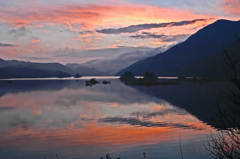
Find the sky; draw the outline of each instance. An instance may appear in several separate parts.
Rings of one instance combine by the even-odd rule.
[[[63,64],[70,63],[84,63],[96,60],[106,63],[110,61],[113,63],[120,63],[124,60],[126,66],[142,58],[155,55],[164,51],[174,45],[183,41],[203,27],[214,22],[219,19],[239,20],[240,14],[240,0],[137,0],[57,0],[1,0],[0,5],[0,58],[7,60],[15,59],[23,61],[44,62],[59,62]]]

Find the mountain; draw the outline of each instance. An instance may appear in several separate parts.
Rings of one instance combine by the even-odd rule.
[[[0,58],[0,67],[4,67],[11,66],[11,64],[4,60]]]
[[[12,74],[4,70],[1,70],[0,68],[0,79],[2,79],[11,78],[12,76]]]
[[[208,58],[221,51],[223,45],[228,46],[231,42],[235,40],[236,38],[235,34],[240,35],[240,21],[218,20],[214,23],[207,26],[200,30],[196,33],[191,36],[184,42],[174,46],[168,50],[163,53],[157,54],[157,55],[137,62],[122,70],[114,75],[123,75],[126,71],[130,71],[137,75],[143,75],[145,71],[150,71],[159,76],[177,76],[181,75],[179,71],[183,72],[188,70],[188,66],[194,65],[194,63],[200,62]]]
[[[1,69],[1,70],[7,72],[7,77],[1,77],[4,78],[40,78],[55,77],[57,76],[54,76],[54,75],[47,71],[33,68],[25,67],[4,67],[2,68]]]
[[[59,73],[61,73],[65,76],[68,77],[75,74],[75,72],[67,67],[61,64],[57,63],[36,63],[13,60],[10,60],[6,61],[2,59],[0,59],[0,78],[38,78],[55,77],[59,76]]]
[[[60,72],[58,71],[67,73],[73,76],[74,74],[75,76],[75,72],[71,69],[59,63],[38,63],[28,62],[13,60],[7,61],[9,63],[13,66],[16,67],[26,67],[33,68],[41,70],[44,70],[49,72],[53,74],[55,78],[58,74]]]
[[[192,76],[190,77],[199,76],[206,76],[210,77],[212,76],[217,77],[221,77],[226,76],[226,72],[230,72],[230,68],[228,67],[227,66],[227,61],[226,63],[227,58],[226,53],[225,55],[223,48],[222,50],[208,58],[199,62],[193,63],[189,65],[180,68],[174,73],[178,74],[177,73],[183,76]],[[238,40],[234,40],[232,43],[224,48],[229,56],[229,57],[233,58],[234,56],[236,59],[240,59],[240,41]],[[240,66],[239,61],[236,66],[236,69],[239,73],[240,69]]]
[[[58,78],[64,77],[68,77],[73,76],[77,73],[78,73],[83,76],[110,76],[110,74],[103,72],[99,71],[96,69],[83,66],[79,64],[68,64],[65,66],[59,63],[37,63],[29,62],[14,60],[6,60],[0,59],[0,78],[39,78],[56,77],[60,77]]]
[[[110,76],[111,74],[97,70],[97,69],[84,66],[83,66],[79,64],[66,64],[67,67],[71,68],[74,72],[78,73],[83,76]]]

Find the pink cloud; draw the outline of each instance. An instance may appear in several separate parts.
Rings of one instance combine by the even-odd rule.
[[[38,39],[32,39],[31,42],[32,44],[40,42],[40,40]]]
[[[84,41],[88,43],[92,41],[92,39],[90,38],[86,38]]]
[[[44,26],[42,25],[34,25],[34,27],[41,28]]]
[[[155,45],[159,45],[165,43],[162,41],[151,41],[147,43],[149,43]]]
[[[74,38],[71,40],[78,41],[83,41],[83,39],[78,39]]]
[[[0,47],[0,52],[1,58],[5,58],[3,59],[11,57],[12,58],[16,56],[18,52],[16,48],[12,47]]]
[[[238,16],[240,16],[240,1],[238,0],[224,0],[223,3],[222,7],[227,13],[228,14]]]
[[[96,37],[95,40],[101,40],[103,38],[101,37]]]
[[[113,44],[108,46],[111,48],[118,48],[119,45],[115,44]]]
[[[201,18],[211,18],[217,16],[209,15],[201,15],[197,14],[190,10],[186,10],[174,8],[165,8],[158,6],[143,5],[137,4],[133,5],[107,5],[103,6],[91,5],[72,5],[68,6],[60,5],[27,8],[25,7],[14,7],[8,8],[0,7],[0,15],[1,13],[0,21],[12,25],[17,26],[21,26],[29,24],[43,23],[50,24],[58,24],[63,25],[73,30],[77,30],[78,26],[87,29],[93,30],[99,27],[124,26],[146,23],[157,23],[175,21],[192,19]]]

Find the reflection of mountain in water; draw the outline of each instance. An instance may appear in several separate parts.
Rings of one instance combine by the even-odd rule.
[[[1,96],[8,92],[9,93],[14,93],[32,91],[53,91],[60,90],[65,88],[70,89],[82,89],[88,91],[94,92],[96,95],[88,95],[80,96],[73,100],[77,100],[83,98],[87,100],[110,102],[125,103],[136,103],[134,102],[143,103],[154,102],[158,103],[162,101],[157,99],[161,98],[167,101],[176,106],[186,109],[187,111],[206,123],[211,124],[210,120],[216,109],[214,105],[217,101],[218,96],[220,88],[224,88],[226,83],[216,82],[211,83],[207,83],[202,85],[196,83],[188,82],[183,82],[177,85],[161,86],[153,87],[135,86],[133,87],[125,86],[117,80],[113,80],[113,85],[109,86],[99,85],[91,89],[85,88],[85,81],[83,80],[43,80],[30,80],[26,81],[13,81],[10,83],[6,81],[0,81],[1,86],[0,91]],[[110,119],[104,121],[110,122]],[[151,96],[144,95],[145,93]]]
[[[56,80],[14,80],[10,81],[4,80],[0,80],[0,96],[4,95],[7,92],[15,93],[28,91],[32,91],[49,90],[49,91],[54,90],[59,90],[65,87],[67,82],[68,84],[69,82],[70,81]],[[75,81],[76,83],[78,82],[76,81]]]
[[[108,152],[110,147],[115,148],[120,155],[128,154],[141,155],[143,151],[154,151],[152,158],[177,158],[180,154],[165,153],[169,150],[179,150],[178,142],[180,134],[183,140],[185,153],[188,158],[209,158],[203,146],[206,140],[206,136],[212,128],[196,118],[204,119],[200,116],[206,112],[204,109],[197,109],[202,112],[192,115],[187,112],[192,110],[186,107],[189,106],[194,107],[199,100],[203,100],[208,107],[211,102],[212,97],[206,98],[209,93],[207,85],[200,86],[196,84],[188,83],[180,83],[179,85],[171,86],[146,87],[142,86],[137,87],[127,86],[122,83],[117,79],[111,79],[111,85],[98,84],[93,87],[86,87],[84,78],[77,80],[25,80],[20,81],[13,80],[12,82],[0,81],[0,147],[1,151],[0,158],[4,155],[11,158],[40,158],[49,157],[48,153],[57,152],[61,152],[63,158],[97,158],[102,155],[99,152]],[[94,154],[90,153],[93,151],[92,147],[100,151]],[[83,151],[92,156],[84,156]],[[132,156],[127,157],[123,155],[123,158],[130,159]],[[31,144],[31,151],[27,150]],[[23,148],[25,153],[20,154]],[[194,137],[194,141],[188,139]],[[180,107],[175,107],[172,103]],[[187,144],[191,148],[186,148]],[[194,91],[198,93],[193,94]]]
[[[154,97],[148,96],[143,93],[138,93],[138,91],[121,83],[118,79],[111,79],[111,84],[109,85],[99,84],[94,87],[86,87],[84,78],[77,80],[14,80],[10,83],[7,81],[0,81],[0,95],[2,96],[7,93],[16,93],[40,91],[56,92],[64,89],[73,90],[78,91],[76,90],[81,90],[87,93],[75,94],[79,96],[77,100],[84,98],[84,100],[94,101],[111,102],[116,102],[122,104],[139,102],[137,103],[148,103],[149,101],[159,103],[162,101]]]
[[[140,86],[132,87],[139,91],[151,95],[155,96],[161,99],[163,99],[178,107],[186,109],[187,111],[206,123],[212,125],[211,120],[213,116],[216,112],[216,107],[215,105],[218,101],[222,91],[224,91],[225,88],[227,84],[226,82],[214,82],[201,84],[197,83],[189,82],[182,82],[177,85],[170,86],[166,86],[148,87]]]

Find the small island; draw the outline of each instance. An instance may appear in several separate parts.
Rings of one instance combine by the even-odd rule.
[[[74,77],[74,78],[78,78],[83,77],[77,73]]]
[[[86,81],[86,86],[90,86],[100,83],[94,78],[93,78],[88,81]]]
[[[111,84],[111,81],[107,81],[106,80],[102,81],[102,84],[106,85],[107,84]]]
[[[102,84],[100,83],[104,84],[102,85],[111,84],[111,81],[107,81],[105,80],[101,82],[102,81],[98,81],[94,78],[93,78],[88,81],[86,81],[86,86],[92,86],[98,84]]]

